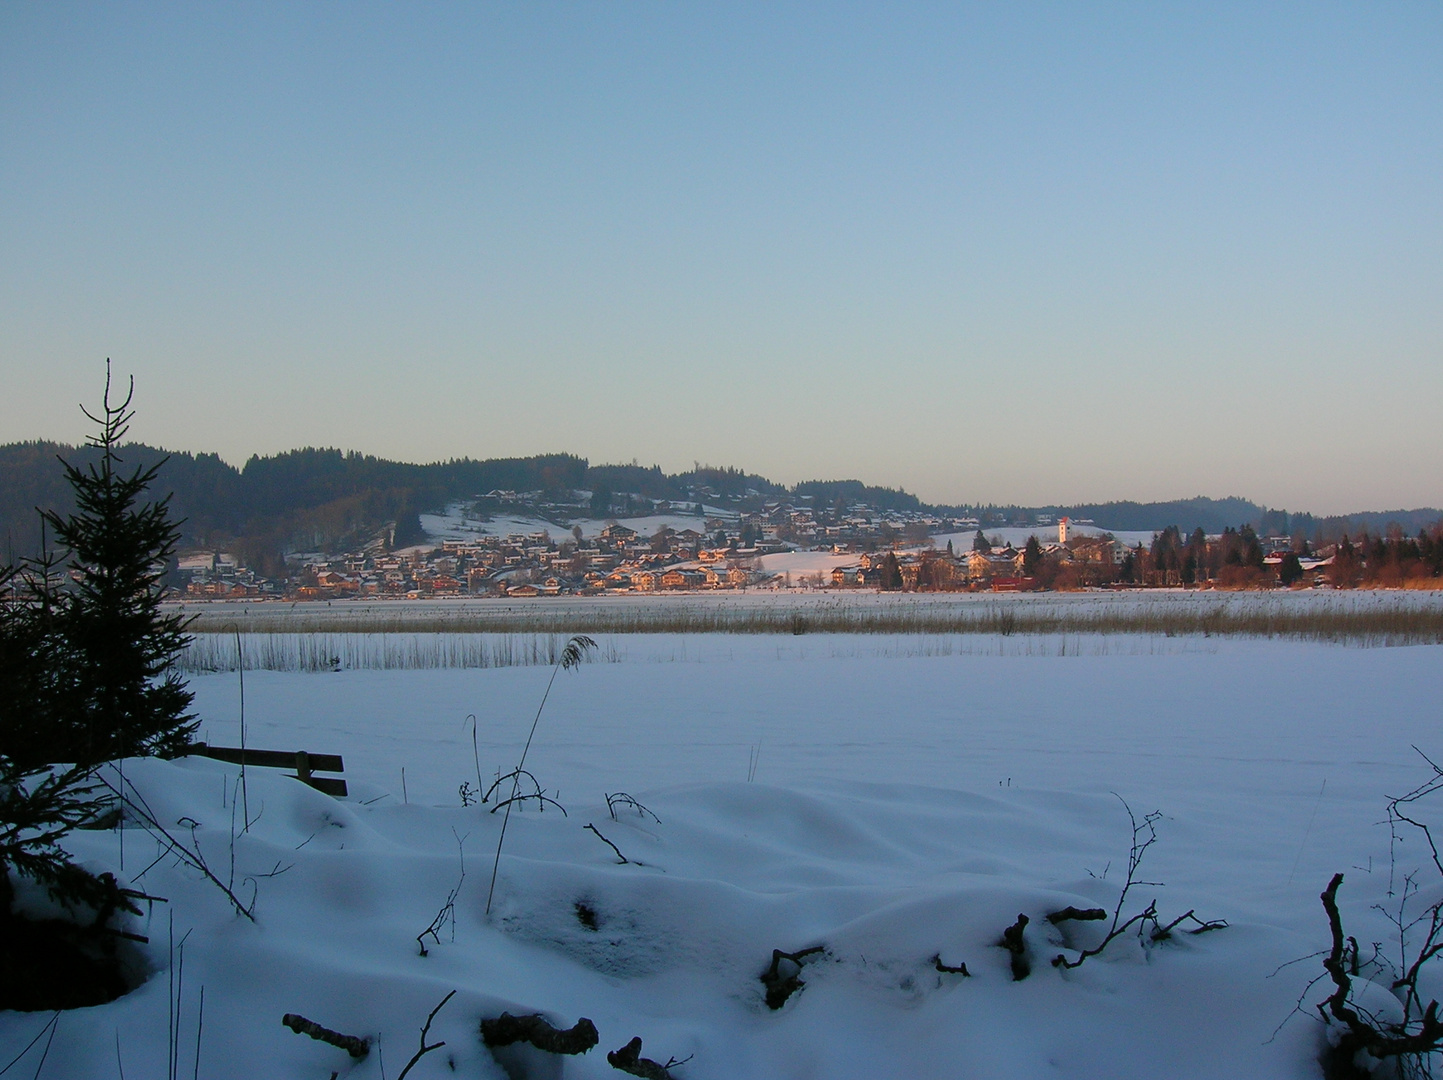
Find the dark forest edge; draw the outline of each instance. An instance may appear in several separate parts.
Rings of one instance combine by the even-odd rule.
[[[810,480],[788,487],[739,469],[696,464],[691,471],[667,475],[659,466],[596,465],[570,454],[412,464],[332,449],[305,448],[265,457],[253,456],[239,470],[214,454],[166,451],[134,442],[120,449],[126,465],[148,469],[165,461],[155,487],[158,496],[170,495],[172,515],[183,523],[182,547],[228,548],[254,568],[277,564],[287,550],[343,550],[394,522],[394,545],[424,541],[418,514],[495,490],[551,493],[570,504],[570,517],[607,517],[650,512],[657,502],[688,508],[700,502],[748,511],[779,500],[865,503],[878,510],[977,516],[987,528],[1018,523],[1037,524],[1063,516],[1092,521],[1102,530],[1160,531],[1170,526],[1213,533],[1248,522],[1262,535],[1300,535],[1320,544],[1344,534],[1383,533],[1395,525],[1411,535],[1442,518],[1443,510],[1426,508],[1325,517],[1268,508],[1241,498],[1199,498],[1147,503],[1129,501],[1069,506],[932,505],[901,489],[866,485],[856,480]],[[36,506],[68,514],[73,504],[60,457],[86,468],[96,452],[92,448],[34,441],[0,445],[0,525],[9,559],[27,556],[41,547]],[[590,492],[590,499],[576,504],[575,492]]]

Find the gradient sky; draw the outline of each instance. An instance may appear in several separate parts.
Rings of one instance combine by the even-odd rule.
[[[568,451],[599,461],[733,464],[784,481],[838,476],[907,487],[929,500],[1039,503],[1235,495],[1314,513],[1443,504],[1437,445],[1443,419],[1443,7],[1438,4],[1161,4],[83,4],[11,2],[0,12],[0,441],[84,436],[77,402],[96,400],[106,357],[138,380],[136,438],[232,460],[307,445],[333,445],[411,461]]]

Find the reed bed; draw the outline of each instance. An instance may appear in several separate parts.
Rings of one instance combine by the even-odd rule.
[[[234,633],[197,633],[178,660],[179,669],[188,673],[236,671],[243,663],[245,670],[298,671],[377,670],[553,666],[561,656],[567,637],[547,634],[368,633],[289,631],[285,632],[248,632]],[[617,662],[620,658],[613,646],[590,657],[591,661]]]
[[[550,609],[541,603],[532,608],[387,611],[368,608],[352,613],[328,609],[322,613],[254,607],[247,612],[200,612],[189,627],[199,638],[236,631],[255,637],[258,650],[283,647],[272,643],[292,636],[314,638],[306,670],[323,670],[327,659],[338,656],[349,667],[347,647],[366,657],[396,656],[395,666],[511,666],[518,663],[553,663],[570,635],[690,634],[1027,635],[1116,635],[1283,638],[1364,646],[1443,644],[1443,606],[1391,601],[1298,604],[1284,601],[1188,599],[1184,602],[1128,603],[1101,601],[1093,604],[1001,601],[964,604],[849,604],[845,602],[752,605],[646,604]],[[205,644],[200,652],[219,663],[223,647]],[[379,660],[367,660],[364,666],[384,666]],[[375,636],[377,643],[355,644]]]
[[[904,635],[879,634],[783,635],[766,642],[758,636],[632,635],[604,640],[586,662],[617,663],[716,663],[763,656],[782,661],[933,658],[958,656],[1049,657],[1167,655],[1216,651],[1219,639],[1122,635],[950,635],[925,633]],[[245,669],[298,672],[552,666],[568,640],[560,635],[447,634],[363,634],[329,633],[242,634],[239,651],[235,634],[197,634],[178,664],[188,674],[234,672],[243,657]],[[753,648],[736,648],[742,642],[755,643]]]

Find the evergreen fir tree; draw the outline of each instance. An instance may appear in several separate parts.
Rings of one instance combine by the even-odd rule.
[[[73,751],[62,759],[88,764],[126,756],[175,754],[187,745],[198,723],[188,711],[193,697],[171,666],[187,642],[182,616],[162,613],[163,577],[179,541],[179,528],[168,518],[169,495],[157,501],[143,501],[163,462],[122,475],[119,448],[132,416],[133,378],[123,403],[111,406],[109,362],[102,416],[85,413],[100,429],[89,442],[101,451],[100,461],[83,470],[64,462],[66,476],[75,494],[76,510],[64,520],[52,511],[43,515],[69,553],[75,588],[59,596],[59,625],[76,673]]]
[[[1240,555],[1242,565],[1248,566],[1261,570],[1264,564],[1264,554],[1259,539],[1251,526],[1243,525],[1239,532],[1239,536],[1242,548]]]
[[[880,577],[881,588],[885,590],[897,590],[902,588],[903,582],[899,564],[894,552],[889,551],[883,561]]]
[[[1043,557],[1041,545],[1037,537],[1034,535],[1029,537],[1023,550],[1023,557],[1022,572],[1025,577],[1033,577],[1041,565]]]
[[[1290,551],[1283,556],[1278,569],[1280,583],[1284,586],[1290,586],[1301,579],[1304,573],[1297,553]]]

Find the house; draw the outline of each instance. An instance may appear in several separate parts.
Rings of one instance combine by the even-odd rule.
[[[454,577],[449,575],[438,574],[430,580],[432,595],[458,595],[460,590],[460,581]]]
[[[661,588],[668,589],[699,589],[706,584],[706,576],[696,570],[684,570],[679,566],[673,566],[661,576]]]
[[[730,567],[727,572],[727,579],[729,584],[734,587],[744,587],[754,582],[758,576],[756,572],[743,567]]]
[[[1015,563],[1018,553],[1009,547],[997,552],[984,552],[974,551],[968,552],[964,558],[967,574],[970,578],[985,579],[1000,575],[1009,576],[1015,572]]]

